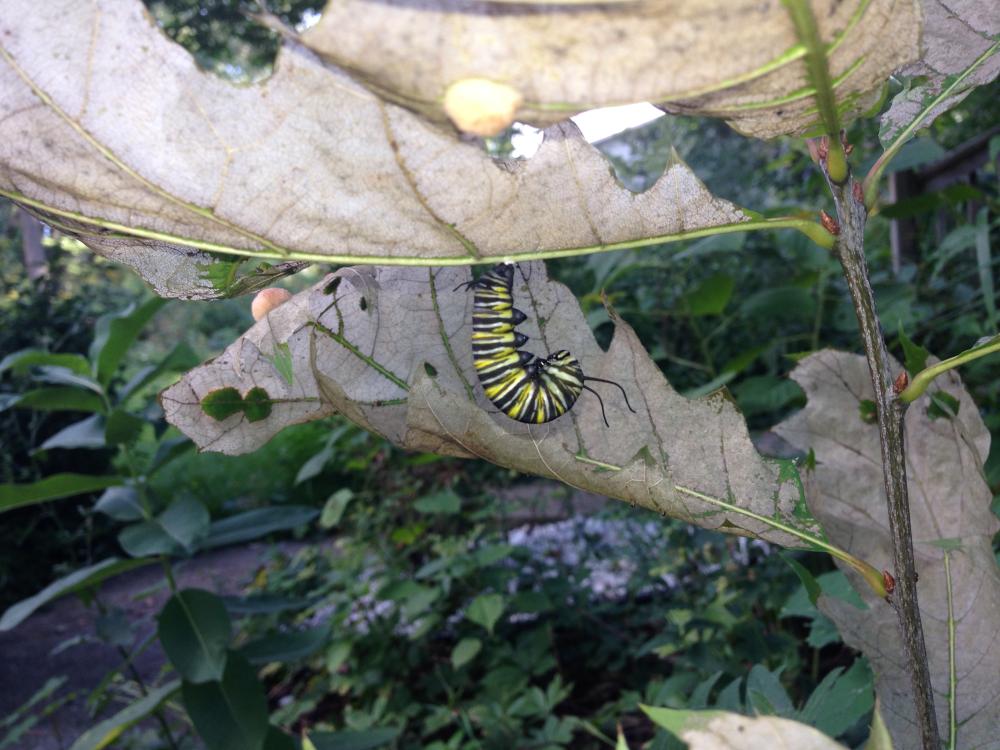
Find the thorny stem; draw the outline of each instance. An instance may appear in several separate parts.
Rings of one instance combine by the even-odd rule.
[[[918,726],[923,750],[938,750],[941,746],[918,603],[905,463],[903,420],[905,406],[895,395],[893,388],[894,376],[880,325],[864,253],[864,231],[867,215],[861,186],[850,177],[840,184],[830,178],[824,163],[823,170],[835,202],[840,229],[835,246],[854,305],[874,390],[896,586],[893,595],[887,599],[897,613],[901,633],[903,650],[909,670]]]

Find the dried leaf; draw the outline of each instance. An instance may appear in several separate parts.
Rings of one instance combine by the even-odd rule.
[[[894,98],[889,110],[883,115],[879,134],[883,145],[888,147],[902,130],[916,123],[915,128],[926,127],[938,116],[963,100],[974,87],[994,80],[1000,72],[1000,54],[996,54],[996,45],[1000,32],[1000,7],[995,0],[921,0],[923,27],[919,60],[903,68],[901,75],[909,77],[911,84]],[[963,80],[952,93],[921,117],[921,113],[941,92],[991,48],[995,52]]]
[[[788,719],[771,716],[750,717],[735,713],[715,710],[702,711],[661,708],[641,706],[653,722],[683,739],[689,750],[744,750],[748,748],[793,748],[797,750],[846,750],[843,746],[813,727]]]
[[[352,72],[384,97],[443,122],[443,99],[448,86],[465,79],[487,78],[510,88],[524,96],[516,119],[543,126],[589,108],[647,100],[673,112],[723,117],[736,129],[762,138],[803,131],[818,119],[795,28],[783,3],[751,0],[676,0],[670,3],[562,4],[527,2],[511,6],[438,0],[403,2],[349,0],[328,4],[318,24],[303,35],[303,42],[331,61]],[[840,102],[848,115],[868,109],[892,71],[916,58],[920,20],[910,0],[812,0],[821,38],[832,45],[828,59]]]
[[[1000,651],[994,646],[1000,624],[1000,572],[990,543],[1000,524],[990,510],[992,497],[983,477],[983,464],[989,448],[989,436],[976,407],[953,370],[938,378],[934,384],[962,404],[956,417],[933,419],[928,415],[929,394],[912,403],[905,417],[908,484],[918,580],[918,593],[940,726],[947,727],[948,663],[948,617],[944,554],[950,555],[956,626],[958,747],[994,747],[1000,718]],[[813,449],[816,457],[816,472],[807,483],[809,504],[833,543],[863,557],[880,569],[892,566],[877,426],[859,418],[858,403],[873,396],[866,360],[853,354],[825,351],[805,359],[791,375],[808,394],[808,407],[777,427],[776,432],[800,449]],[[845,570],[870,608],[863,611],[826,597],[820,599],[821,609],[836,622],[847,643],[865,653],[874,668],[882,715],[899,749],[919,747],[909,676],[904,666],[896,615],[888,604],[875,598],[851,570]],[[953,551],[942,549],[941,540],[959,540],[945,545]]]
[[[620,382],[639,414],[628,412],[618,389],[599,384],[611,427],[604,425],[597,399],[585,392],[569,414],[545,425],[525,425],[507,418],[485,400],[473,369],[471,346],[472,295],[454,288],[470,278],[468,270],[368,267],[344,269],[273,311],[214,360],[189,373],[160,397],[168,419],[193,439],[200,448],[230,453],[252,452],[285,426],[337,412],[405,448],[457,456],[472,456],[627,501],[710,528],[758,536],[794,547],[802,543],[762,522],[719,509],[675,491],[675,485],[685,486],[816,533],[804,512],[795,468],[761,458],[752,447],[744,421],[724,392],[691,401],[675,392],[643,349],[631,328],[620,320],[608,353],[598,347],[572,294],[562,285],[547,281],[542,263],[520,264],[514,287],[515,303],[530,315],[518,328],[531,338],[526,349],[540,355],[565,347],[579,357],[586,373]],[[270,416],[252,424],[238,412],[217,421],[204,412],[204,400],[228,387],[242,394],[255,387],[267,392],[272,408]],[[288,344],[294,375],[291,385],[271,362],[277,346]]]
[[[405,109],[386,103],[302,47],[285,47],[269,80],[239,87],[199,69],[187,52],[160,33],[137,0],[33,3],[28,0],[2,0],[0,19],[0,193],[23,203],[56,227],[80,237],[94,250],[134,268],[164,296],[209,298],[247,291],[273,280],[272,270],[254,271],[250,282],[239,284],[211,252],[302,261],[467,264],[474,259],[585,248],[748,221],[749,217],[731,204],[713,197],[685,166],[674,163],[650,190],[636,195],[619,184],[603,156],[583,140],[571,122],[552,128],[534,158],[514,165],[495,162],[476,145],[460,141]]]

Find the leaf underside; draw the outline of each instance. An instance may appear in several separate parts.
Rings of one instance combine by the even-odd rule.
[[[514,283],[514,303],[530,317],[518,328],[531,338],[525,349],[540,355],[565,347],[580,359],[586,374],[619,382],[639,414],[629,413],[618,389],[597,382],[611,427],[605,427],[597,399],[586,391],[568,414],[545,425],[525,425],[507,418],[485,400],[473,369],[471,345],[472,295],[453,288],[469,279],[468,269],[375,267],[345,268],[274,310],[214,360],[194,370],[160,396],[167,417],[203,449],[235,454],[255,450],[283,427],[340,412],[350,420],[406,449],[466,457],[475,456],[528,473],[549,477],[714,529],[757,535],[792,547],[800,543],[758,521],[730,514],[677,493],[675,485],[691,488],[815,532],[796,512],[803,510],[798,482],[755,452],[742,417],[724,392],[691,401],[672,390],[627,324],[616,319],[615,337],[607,353],[598,347],[572,294],[562,285],[547,281],[543,263],[519,264]],[[242,393],[254,387],[267,392],[273,406],[269,417],[253,422],[237,412],[219,421],[203,410],[205,396],[229,388]],[[294,374],[291,384],[274,365],[273,354],[282,343],[287,344]]]
[[[929,391],[940,389],[961,403],[956,417],[931,419],[929,392],[909,406],[905,420],[908,485],[918,580],[918,594],[940,727],[948,727],[948,615],[944,555],[949,553],[956,625],[958,747],[994,747],[1000,718],[1000,651],[995,647],[1000,628],[1000,570],[992,550],[992,538],[1000,524],[990,510],[992,496],[981,472],[991,439],[976,407],[953,370],[939,377]],[[774,429],[797,448],[815,450],[816,472],[806,480],[808,504],[834,544],[866,559],[878,569],[893,569],[879,448],[878,428],[859,419],[857,403],[874,396],[865,359],[857,355],[826,351],[805,359],[791,375],[808,394],[807,407]],[[900,642],[896,613],[883,601],[876,599],[850,569],[844,570],[868,605],[864,612],[829,596],[820,598],[820,608],[835,621],[846,642],[865,653],[874,669],[882,713],[898,749],[919,747],[910,683]]]
[[[516,119],[543,127],[587,109],[646,100],[673,112],[721,117],[738,131],[764,138],[803,131],[819,120],[795,29],[783,3],[761,3],[754,0],[678,0],[668,3],[638,3],[559,5],[524,3],[522,12],[461,10],[461,4],[440,0],[401,3],[349,0],[329,4],[318,23],[302,35],[303,43],[356,76],[391,101],[407,106],[434,120],[445,121],[441,100],[450,83],[480,76],[516,88],[524,98]],[[887,77],[899,66],[916,58],[920,21],[913,3],[896,0],[811,0],[821,37],[829,46],[829,63],[846,119],[870,106]]]

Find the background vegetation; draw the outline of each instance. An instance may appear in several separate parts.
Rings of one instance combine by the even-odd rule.
[[[619,722],[632,746],[673,747],[677,742],[646,720],[637,705],[712,706],[799,718],[855,747],[864,741],[872,707],[871,673],[812,604],[793,567],[800,564],[819,578],[827,595],[847,597],[850,590],[824,557],[788,554],[616,507],[545,523],[571,500],[552,487],[483,464],[403,453],[337,419],[290,428],[254,455],[235,458],[196,453],[163,422],[155,394],[191,364],[213,355],[249,325],[249,301],[153,304],[138,280],[56,233],[45,234],[50,273],[41,281],[28,281],[21,264],[21,235],[9,204],[1,204],[0,353],[32,347],[99,358],[106,343],[91,344],[114,317],[134,323],[116,366],[92,389],[103,401],[101,430],[80,435],[81,411],[47,408],[22,396],[39,387],[68,386],[64,373],[9,367],[0,380],[0,482],[28,482],[67,472],[120,478],[123,486],[11,511],[0,528],[0,610],[33,594],[55,579],[114,555],[175,560],[252,539],[297,539],[299,544],[273,547],[247,575],[244,596],[225,600],[223,648],[250,671],[245,700],[266,700],[272,726],[317,733],[316,747],[540,748],[613,746]],[[581,298],[591,326],[607,341],[612,329],[600,300],[601,290],[636,330],[674,387],[693,395],[727,385],[766,453],[777,450],[767,428],[805,400],[787,374],[798,357],[826,346],[857,349],[857,323],[835,259],[796,233],[754,233],[556,262],[549,269]],[[987,142],[985,163],[954,185],[914,195],[872,217],[868,232],[872,278],[893,351],[902,360],[905,336],[938,355],[997,330],[992,251],[997,234],[1000,89],[984,86],[907,147],[892,169],[920,170],[978,136]],[[759,143],[734,135],[716,121],[664,118],[602,144],[623,180],[637,188],[654,180],[675,150],[718,196],[781,213],[826,195],[821,176],[797,142]],[[206,66],[247,81],[265,73],[274,36],[247,19],[248,4],[150,2],[166,29]],[[164,708],[159,723],[139,722],[120,741],[122,748],[197,747],[197,733],[229,730]],[[124,668],[113,673],[91,704],[95,716],[107,716],[142,693],[170,685],[168,673],[143,686]],[[961,372],[993,435],[1000,429],[999,390],[987,358]],[[0,747],[15,747],[60,695],[55,691],[0,726]],[[880,152],[872,123],[861,122],[848,135],[863,168]],[[97,637],[128,654],[146,646],[137,627],[98,629]],[[915,245],[893,266],[889,236],[891,220],[914,222]],[[272,10],[296,24],[309,19],[311,3],[272,3]],[[987,467],[991,488],[1000,488],[1000,453],[994,448]],[[300,289],[324,271],[312,268],[287,282]]]

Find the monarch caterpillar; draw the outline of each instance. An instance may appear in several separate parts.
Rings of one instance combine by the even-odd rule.
[[[568,350],[559,350],[545,357],[539,357],[520,349],[529,339],[514,328],[527,319],[526,314],[513,307],[512,291],[514,270],[513,263],[500,263],[476,280],[456,286],[474,289],[474,305],[472,341],[474,365],[487,398],[508,417],[524,423],[545,423],[560,417],[572,408],[584,389],[598,397],[605,424],[609,426],[600,394],[586,385],[584,381],[595,381],[613,384],[621,390],[627,406],[634,413],[623,387],[615,382],[585,375],[578,360]]]

